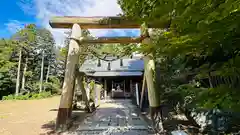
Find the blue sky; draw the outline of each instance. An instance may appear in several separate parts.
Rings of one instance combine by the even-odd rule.
[[[27,23],[34,23],[38,26],[43,27],[49,29],[52,33],[57,43],[58,44],[62,44],[65,36],[63,32],[67,30],[52,29],[48,24],[49,20],[52,16],[114,16],[122,12],[116,0],[1,0],[1,4],[0,13],[1,11],[0,20],[0,38],[7,38],[11,36],[16,30],[22,27]],[[92,35],[97,37],[104,36],[139,36],[139,30],[118,30],[92,30],[90,31]]]
[[[19,5],[18,4],[18,0],[2,0],[1,3],[0,14],[1,12],[0,19],[0,37],[3,38],[10,37],[12,31],[8,29],[8,24],[11,24],[11,22],[18,21],[19,21],[19,23],[23,22],[27,22],[34,23],[36,22],[36,20],[33,15],[26,15]]]

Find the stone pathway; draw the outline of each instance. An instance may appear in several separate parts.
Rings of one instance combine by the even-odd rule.
[[[74,134],[81,135],[148,135],[148,125],[139,115],[136,106],[131,103],[131,100],[108,100],[103,102],[105,103],[101,103],[100,107],[92,114],[92,116],[86,118]]]

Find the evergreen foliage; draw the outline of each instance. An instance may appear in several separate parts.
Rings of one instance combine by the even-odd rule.
[[[15,33],[10,39],[0,39],[0,99],[15,99],[28,99],[44,97],[48,97],[48,93],[52,94],[59,93],[62,80],[63,76],[65,59],[67,53],[63,51],[66,47],[66,45],[61,45],[65,47],[60,47],[56,46],[55,42],[52,35],[49,30],[41,28],[37,28],[34,24],[29,24],[24,28]],[[42,83],[43,93],[38,94],[41,83],[40,77],[41,75],[41,71],[43,71],[43,78]],[[19,95],[15,97],[16,82],[18,81],[20,82],[19,89]],[[20,56],[21,57],[20,66],[19,79],[17,81],[18,69],[17,71]],[[44,58],[43,67],[41,67],[42,58]],[[21,49],[21,55],[19,54]],[[40,69],[43,68],[43,70]]]

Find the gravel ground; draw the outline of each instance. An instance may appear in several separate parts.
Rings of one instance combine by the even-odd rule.
[[[38,100],[18,101],[6,101],[0,102],[0,135],[46,135],[53,134],[55,120],[60,99],[60,96],[50,98]],[[130,100],[111,100],[104,103],[101,103],[100,107],[92,114],[84,120],[77,119],[78,125],[72,134],[87,135],[124,135],[148,135],[148,125],[140,117],[136,109],[135,105],[131,104]],[[74,111],[75,115],[82,116],[84,115],[80,112]]]
[[[78,128],[74,131],[70,133],[66,133],[65,135],[148,135],[148,124],[139,116],[139,112],[137,110],[136,106],[131,103],[131,100],[110,100],[102,103],[101,104],[97,110],[91,115],[90,116],[85,118],[81,124],[79,124]]]
[[[57,111],[60,99],[60,98],[61,97],[58,96],[54,97],[40,100],[10,101],[0,101],[0,135],[37,135],[41,134],[43,135],[52,133],[54,128],[55,119],[57,115]]]

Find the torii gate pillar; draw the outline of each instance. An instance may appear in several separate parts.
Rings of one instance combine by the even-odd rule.
[[[56,126],[56,130],[61,130],[59,131],[66,130],[67,128],[67,122],[69,118],[71,115],[72,102],[73,94],[74,90],[73,89],[75,81],[75,72],[77,64],[78,64],[80,51],[80,46],[76,40],[73,39],[80,39],[80,38],[82,35],[81,27],[77,24],[73,24],[72,29],[71,38],[68,51],[66,66],[64,80],[59,108],[57,117]]]
[[[157,86],[155,81],[155,63],[154,52],[153,52],[144,56],[144,82],[146,78],[146,82],[148,91],[148,96],[150,108],[150,114],[152,121],[152,122],[154,129],[158,129],[155,127],[159,125],[157,124],[161,124],[158,126],[162,126],[161,123],[156,123],[156,119],[159,113],[158,114],[158,110],[160,107],[160,96],[159,91],[156,86]],[[142,45],[145,46],[153,47],[152,44],[153,46],[149,33],[148,28],[144,22],[141,27],[141,35],[146,38],[142,41]],[[143,98],[142,96],[141,98]],[[143,89],[144,91],[144,88]],[[162,130],[162,127],[161,128]]]

